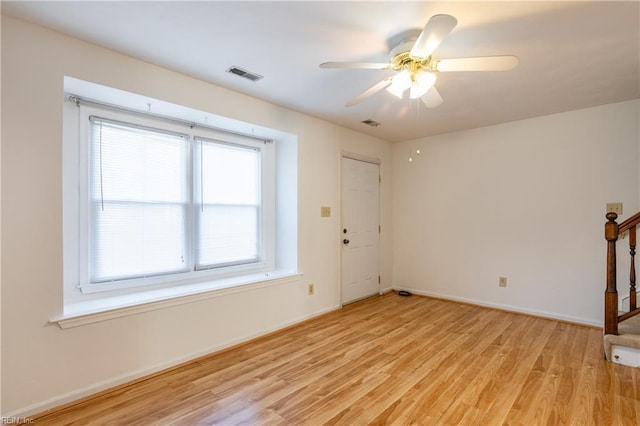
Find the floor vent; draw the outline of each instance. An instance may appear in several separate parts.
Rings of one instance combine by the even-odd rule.
[[[233,66],[226,70],[228,72],[239,76],[255,82],[263,78],[261,75],[254,73],[248,71],[236,66]]]

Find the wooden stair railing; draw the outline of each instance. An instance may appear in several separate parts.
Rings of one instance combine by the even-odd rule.
[[[640,308],[637,307],[636,292],[636,270],[635,265],[636,243],[636,229],[640,222],[640,212],[631,217],[619,224],[616,223],[617,215],[614,211],[606,214],[607,222],[605,225],[605,238],[607,241],[607,258],[606,279],[605,302],[605,321],[604,334],[618,334],[618,323],[634,316],[640,314]],[[623,314],[619,314],[618,307],[618,302],[616,260],[616,244],[619,236],[624,234],[625,232],[629,232],[629,251],[631,260],[629,278],[630,285],[629,290],[629,311]]]

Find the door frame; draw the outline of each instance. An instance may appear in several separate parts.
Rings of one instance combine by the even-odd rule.
[[[342,241],[342,231],[343,227],[342,220],[342,185],[343,181],[342,170],[342,160],[346,158],[367,163],[373,164],[378,166],[379,177],[378,192],[378,216],[379,226],[381,226],[382,218],[381,201],[382,203],[381,191],[382,161],[380,158],[368,156],[348,151],[342,150],[339,159],[339,198],[340,212],[337,243],[340,247],[340,258],[338,295],[339,305],[341,309],[344,305],[342,298],[342,274],[343,270]],[[380,266],[382,263],[381,231],[380,230],[378,240],[378,271],[380,277],[381,273]],[[378,294],[381,294],[381,282],[378,282]],[[363,299],[357,299],[346,303],[349,304]]]

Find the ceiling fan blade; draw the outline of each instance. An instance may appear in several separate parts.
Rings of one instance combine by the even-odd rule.
[[[436,86],[432,86],[426,94],[421,97],[421,99],[427,108],[434,108],[442,104],[443,99],[435,87]]]
[[[490,56],[488,57],[454,58],[455,59],[442,59],[436,62],[436,67],[437,71],[442,72],[469,71],[505,71],[513,69],[514,67],[518,65],[519,59],[515,56]]]
[[[453,29],[457,24],[456,18],[450,15],[442,14],[432,16],[426,24],[422,32],[419,36],[411,50],[409,55],[419,58],[427,58],[438,46],[442,41]]]
[[[353,106],[361,102],[370,96],[385,88],[391,84],[391,77],[388,77],[371,87],[361,94],[355,98],[346,103],[345,106],[348,107]]]
[[[390,68],[391,64],[387,63],[377,63],[355,62],[327,62],[320,64],[320,68],[329,69],[386,69]]]

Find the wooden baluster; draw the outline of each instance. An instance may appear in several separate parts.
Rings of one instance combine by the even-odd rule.
[[[608,221],[605,225],[605,237],[607,241],[607,259],[606,278],[605,303],[604,322],[605,320],[604,334],[618,334],[618,297],[616,285],[616,243],[618,236],[618,225],[615,221],[617,218],[617,213],[610,212],[605,215]]]
[[[636,296],[636,270],[635,266],[636,242],[636,228],[634,225],[629,231],[629,243],[631,260],[630,271],[630,297],[629,295],[630,311],[634,311],[637,307]]]

